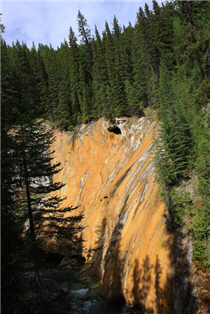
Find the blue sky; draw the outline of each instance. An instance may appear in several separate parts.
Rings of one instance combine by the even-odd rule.
[[[54,1],[42,0],[33,0],[29,1],[2,0],[2,21],[6,28],[3,38],[7,41],[5,42],[10,45],[18,39],[21,42],[26,43],[29,48],[32,46],[32,42],[34,42],[36,46],[40,43],[48,45],[51,43],[54,48],[57,48],[65,38],[68,42],[69,27],[72,27],[76,35],[78,35],[77,17],[78,9],[84,15],[91,29],[91,34],[94,35],[94,29],[96,25],[101,35],[105,28],[105,21],[107,21],[111,30],[114,14],[117,18],[120,26],[128,26],[129,20],[133,26],[136,20],[136,14],[140,7],[144,8],[145,2],[151,7],[152,0],[146,1],[124,1],[120,0],[110,1],[89,1],[85,0],[81,1],[73,0]],[[163,1],[158,0],[159,4]]]

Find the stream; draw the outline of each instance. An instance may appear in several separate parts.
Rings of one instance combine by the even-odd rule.
[[[123,304],[117,304],[111,303],[100,297],[99,292],[99,288],[98,284],[94,283],[89,277],[83,275],[78,271],[56,269],[55,268],[51,274],[52,278],[56,279],[57,286],[61,291],[65,291],[66,293],[53,303],[59,308],[54,313],[70,314],[68,313],[89,314],[104,314],[111,313],[116,314],[127,313],[124,311],[125,305]]]
[[[40,269],[40,273],[44,287],[49,292],[45,301],[42,300],[42,310],[37,302],[31,301],[33,304],[30,309],[30,313],[37,314],[69,314],[73,313],[78,314],[127,314],[136,313],[141,314],[142,312],[126,307],[125,303],[121,302],[111,302],[101,296],[99,292],[100,286],[83,273],[78,270],[66,269],[59,267],[44,267]],[[34,274],[33,270],[28,270],[25,275],[30,285],[28,293],[28,298],[33,298],[33,291],[35,291],[34,284]]]

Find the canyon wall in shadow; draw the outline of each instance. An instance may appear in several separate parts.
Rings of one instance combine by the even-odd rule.
[[[82,125],[74,134],[55,131],[56,140],[52,147],[56,152],[56,161],[61,162],[62,170],[54,179],[66,184],[60,192],[60,196],[66,196],[65,206],[80,206],[76,212],[84,214],[83,224],[84,228],[82,235],[86,249],[84,253],[89,274],[102,282],[102,293],[108,297],[116,300],[122,298],[130,305],[156,313],[177,314],[187,313],[185,303],[192,299],[189,281],[190,272],[187,257],[188,251],[184,252],[181,246],[177,249],[177,237],[168,233],[166,229],[164,214],[164,205],[158,193],[158,186],[155,180],[153,155],[155,147],[155,140],[158,130],[158,126],[155,120],[151,120],[146,117],[138,119],[123,119],[117,121],[117,127],[121,132],[111,132],[112,128],[108,122],[102,118],[88,125]]]

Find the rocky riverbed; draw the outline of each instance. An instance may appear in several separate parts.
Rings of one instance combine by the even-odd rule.
[[[40,273],[43,287],[40,296],[36,291],[33,268],[29,266],[25,273],[23,274],[27,283],[28,289],[22,298],[25,302],[27,304],[25,313],[42,314],[68,314],[72,313],[79,314],[105,314],[109,313],[113,314],[144,313],[137,309],[132,309],[127,307],[123,299],[113,302],[101,296],[100,292],[101,288],[99,284],[95,282],[85,275],[84,272],[78,269],[67,269],[48,263],[40,269]],[[17,314],[21,313],[17,309]],[[22,309],[21,314],[23,314]]]

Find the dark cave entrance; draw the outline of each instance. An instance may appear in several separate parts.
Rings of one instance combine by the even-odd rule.
[[[118,135],[121,134],[122,134],[120,128],[117,126],[110,126],[108,129],[108,131]]]

